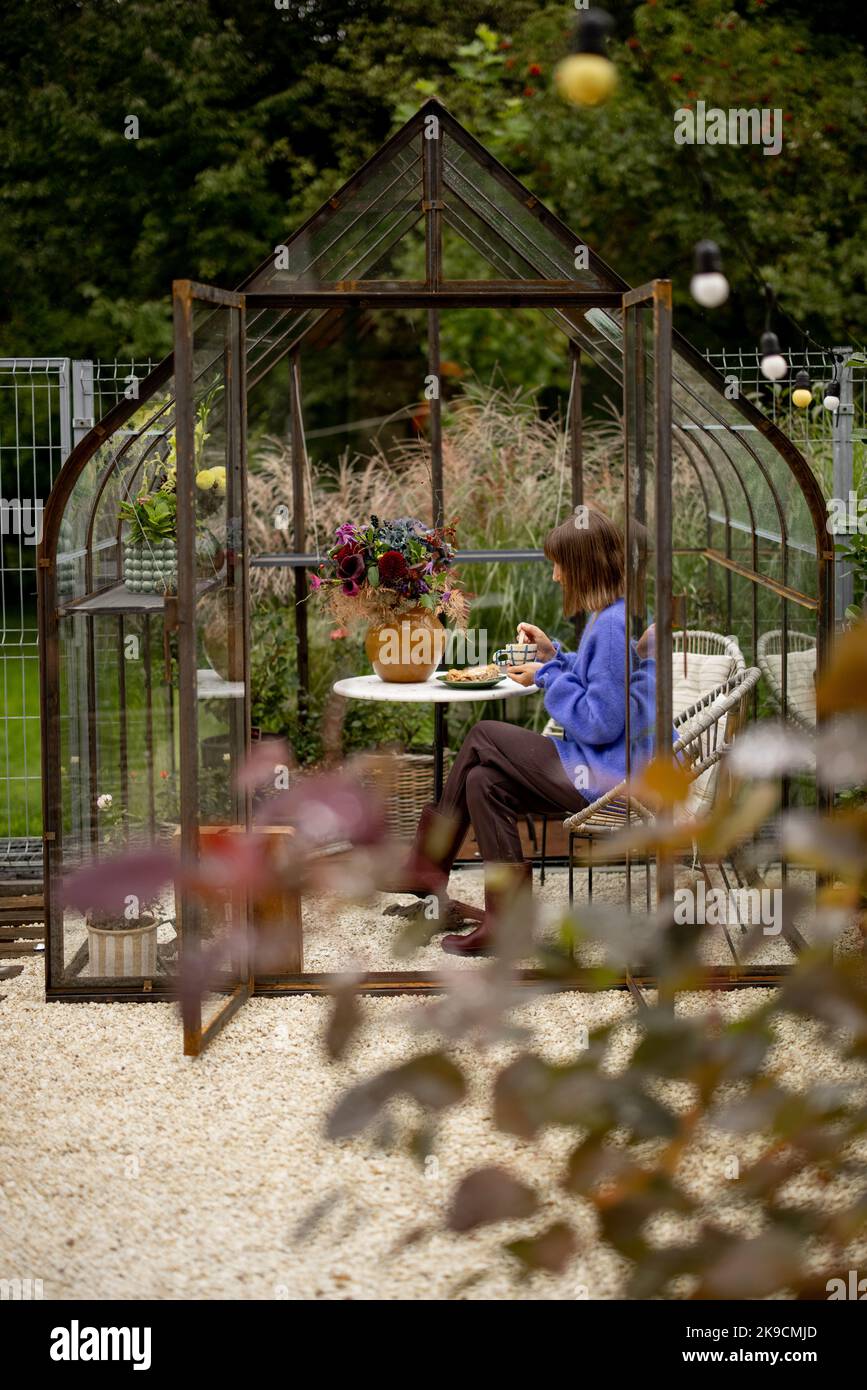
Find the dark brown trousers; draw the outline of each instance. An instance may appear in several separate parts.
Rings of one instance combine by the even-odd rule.
[[[583,808],[589,803],[570,782],[552,740],[531,730],[500,721],[484,720],[475,725],[465,740],[450,773],[437,809],[456,821],[455,853],[471,822],[484,862],[521,862],[523,858],[517,823],[519,814],[548,814],[565,816]]]

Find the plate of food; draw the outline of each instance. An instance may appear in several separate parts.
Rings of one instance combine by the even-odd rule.
[[[475,689],[484,689],[493,688],[500,684],[505,678],[504,673],[494,663],[484,666],[478,666],[460,669],[455,667],[443,674],[438,675],[437,679],[449,688],[462,689],[470,688]]]

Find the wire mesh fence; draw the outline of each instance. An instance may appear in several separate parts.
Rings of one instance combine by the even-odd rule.
[[[865,442],[867,438],[867,356],[864,349],[837,346],[823,349],[813,347],[785,354],[789,368],[781,382],[770,382],[762,375],[760,353],[755,349],[732,349],[707,355],[709,361],[728,381],[730,386],[750,398],[796,444],[810,464],[826,496],[851,509],[855,498],[865,496]],[[851,560],[840,553],[849,546],[840,544],[835,567],[835,610],[839,621],[856,599],[856,578],[859,594],[866,583],[862,569],[857,577]],[[798,373],[807,373],[811,399],[807,405],[798,405],[794,398]],[[826,400],[839,402],[833,409],[825,405]]]
[[[776,383],[766,380],[761,372],[759,351],[752,349],[733,349],[707,354],[708,361],[725,377],[737,382],[739,390],[758,405],[781,430],[800,447],[815,468],[818,463],[817,452],[823,444],[830,448],[835,436],[835,427],[848,411],[852,424],[852,438],[857,441],[867,440],[867,370],[860,362],[852,363],[852,357],[864,358],[863,350],[845,347],[822,349],[812,348],[797,352],[785,352],[789,370],[784,379]],[[792,398],[796,374],[804,369],[808,373],[813,401],[805,408],[796,405]],[[839,387],[840,408],[836,411],[826,408],[823,403],[827,387],[836,382]]]
[[[28,880],[41,877],[42,857],[40,718],[36,600],[36,561],[44,505],[59,470],[77,440],[121,398],[133,375],[142,379],[150,369],[150,362],[86,362],[57,357],[0,358],[0,664],[0,878]]]

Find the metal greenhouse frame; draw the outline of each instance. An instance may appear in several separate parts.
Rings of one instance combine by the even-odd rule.
[[[195,573],[188,541],[180,568],[179,593],[142,611],[122,585],[120,503],[177,431],[178,477],[189,490],[196,463],[191,423],[198,403],[219,383],[227,456],[237,484],[227,520],[226,551],[242,591],[248,564],[291,566],[295,577],[300,688],[310,682],[305,598],[307,569],[319,562],[307,549],[303,483],[306,461],[300,363],[314,338],[349,309],[416,308],[426,310],[428,371],[440,373],[440,315],[452,308],[537,308],[562,332],[571,370],[569,453],[573,507],[583,502],[581,373],[583,356],[591,357],[632,402],[626,423],[624,483],[637,488],[644,501],[626,495],[625,517],[648,518],[658,652],[671,650],[674,498],[670,481],[673,445],[686,457],[704,504],[705,542],[692,553],[722,580],[728,628],[741,597],[750,615],[744,640],[753,665],[760,632],[772,622],[781,635],[782,709],[786,710],[789,629],[814,632],[822,667],[834,625],[833,543],[820,486],[796,446],[749,399],[728,399],[722,376],[671,327],[671,286],[663,279],[634,290],[593,252],[575,258],[585,245],[436,101],[430,100],[233,293],[181,282],[175,286],[177,349],[144,379],[136,400],[119,403],[75,446],[49,498],[39,559],[48,998],[148,999],[167,987],[159,975],[101,978],[81,974],[83,954],[66,946],[60,875],[97,854],[95,804],[102,777],[129,763],[128,702],[113,706],[119,737],[103,728],[105,691],[123,675],[122,645],[138,621],[151,673],[140,692],[144,792],[137,811],[156,834],[154,732],[158,721],[181,721],[180,791],[185,840],[193,850],[199,825],[196,742],[183,743],[184,721],[195,702]],[[284,358],[290,365],[295,516],[291,553],[250,557],[243,543],[245,396]],[[496,278],[452,281],[444,273],[443,234],[447,227],[486,260]],[[399,240],[419,224],[424,230],[425,274],[417,282],[387,278],[382,269]],[[440,525],[445,517],[441,400],[430,399],[431,519]],[[321,990],[326,976],[298,973],[267,984],[240,974],[229,996],[237,1003],[252,990]],[[437,988],[436,976],[425,972],[371,972],[361,987],[378,992]],[[153,672],[162,663],[169,672],[169,638],[180,623],[179,683],[158,706],[151,693]],[[672,662],[657,666],[657,737],[671,729]],[[736,962],[714,972],[719,984],[766,983],[780,973]],[[249,695],[248,634],[238,644],[233,679]],[[197,936],[192,907],[181,903],[181,932]],[[495,562],[504,552],[474,552],[472,560]],[[209,1035],[200,1019],[192,1051]]]

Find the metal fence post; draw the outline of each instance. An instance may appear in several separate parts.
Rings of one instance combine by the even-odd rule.
[[[854,413],[853,368],[846,364],[853,350],[848,347],[834,347],[833,352],[839,389],[839,406],[834,413],[832,428],[833,496],[848,505],[850,492],[853,488],[853,421]],[[837,626],[842,623],[846,610],[854,601],[854,578],[851,564],[835,556],[835,610]]]
[[[89,360],[73,360],[72,365],[72,411],[73,445],[77,445],[80,441],[95,424],[94,397],[94,362]]]

